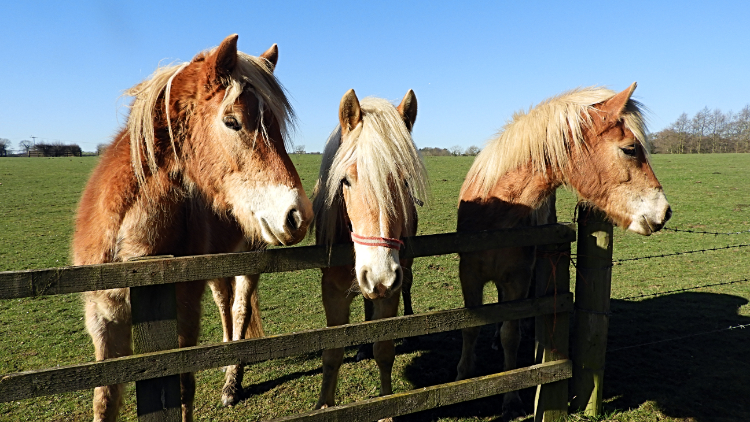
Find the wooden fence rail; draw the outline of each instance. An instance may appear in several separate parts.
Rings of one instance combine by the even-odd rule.
[[[152,391],[179,396],[179,386],[174,385],[175,375],[244,362],[248,363],[382,340],[416,336],[529,317],[537,317],[537,366],[378,398],[295,416],[299,420],[369,420],[404,414],[537,385],[536,420],[552,420],[567,412],[567,379],[571,378],[573,365],[567,356],[567,315],[575,308],[568,284],[569,243],[575,240],[576,233],[573,224],[557,224],[526,229],[497,230],[472,233],[453,233],[407,238],[401,253],[402,258],[427,256],[516,246],[549,245],[539,249],[550,261],[540,267],[535,298],[489,305],[476,308],[441,311],[233,342],[174,349],[172,335],[161,338],[162,332],[176,330],[176,316],[170,306],[155,307],[140,298],[157,298],[150,290],[167,290],[158,294],[174,297],[174,283],[239,275],[298,270],[352,264],[354,260],[351,245],[336,245],[333,249],[317,246],[275,249],[269,251],[153,259],[144,261],[16,272],[0,272],[0,299],[6,299],[130,287],[135,329],[139,331],[138,355],[70,366],[0,375],[0,402],[61,393],[124,382],[137,381],[138,413],[141,420],[174,420],[180,416],[171,409],[147,408],[148,397],[156,395]],[[145,308],[158,308],[164,315],[137,314]],[[165,384],[152,383],[160,378]]]
[[[325,349],[351,346],[369,342],[442,332],[530,317],[543,313],[570,312],[573,308],[572,294],[568,293],[563,295],[496,304],[485,305],[479,308],[429,312],[405,317],[399,317],[260,338],[182,348],[117,358],[82,364],[9,374],[0,377],[0,402],[4,402],[40,396],[57,394],[117,383],[137,381],[231,365],[238,362],[251,363],[315,352]]]
[[[160,284],[165,284],[197,280],[204,280],[241,275],[292,271],[353,264],[354,258],[351,245],[335,245],[331,250],[323,246],[294,247],[255,252],[234,253],[168,258],[84,266],[8,272],[0,272],[0,299],[8,299]],[[559,224],[530,229],[507,229],[468,233],[454,233],[430,235],[407,238],[401,252],[401,258],[409,258],[493,249],[514,246],[526,246],[575,241],[576,232],[573,224]]]

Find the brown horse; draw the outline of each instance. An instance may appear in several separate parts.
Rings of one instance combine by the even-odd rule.
[[[237,35],[231,35],[215,49],[197,55],[192,61],[181,65],[161,67],[147,80],[128,91],[135,98],[126,127],[116,136],[89,180],[79,206],[73,245],[74,265],[120,262],[143,256],[168,254],[179,256],[234,251],[249,245],[288,245],[302,240],[312,219],[312,205],[305,194],[298,176],[285,150],[284,137],[293,113],[282,88],[273,74],[278,52],[275,45],[258,58],[237,51]],[[129,288],[84,293],[86,326],[93,340],[97,361],[131,354],[131,313]],[[196,345],[198,339],[201,297],[205,286],[205,280],[177,284],[179,347]],[[95,388],[94,396],[94,421],[115,421],[121,404],[123,384]],[[195,387],[194,374],[181,374],[183,420],[191,421]]]
[[[356,258],[354,266],[323,268],[322,273],[322,294],[328,327],[349,323],[350,304],[358,291],[373,303],[373,319],[397,316],[399,296],[403,284],[411,282],[411,260],[399,260],[400,238],[415,235],[417,227],[415,200],[426,192],[426,171],[410,135],[417,113],[417,102],[413,91],[409,90],[398,107],[378,98],[365,98],[361,103],[352,89],[342,97],[339,112],[340,124],[328,139],[314,196],[316,244],[353,243]],[[335,405],[335,393],[339,370],[343,359],[343,348],[323,351],[323,381],[316,409]],[[394,341],[389,340],[375,343],[374,356],[380,371],[381,395],[392,394],[391,375],[395,354]]]
[[[616,224],[643,235],[658,231],[670,217],[671,211],[662,189],[649,163],[644,145],[646,131],[639,104],[630,98],[636,83],[619,94],[603,88],[577,89],[546,101],[526,113],[518,113],[477,157],[462,186],[458,211],[458,232],[540,225],[555,221],[553,194],[558,187],[564,185],[573,189],[582,201],[588,202],[604,211]],[[459,271],[465,307],[474,307],[482,304],[482,290],[485,283],[493,281],[503,302],[520,299],[527,296],[535,260],[535,247],[520,247],[461,254]],[[517,321],[508,321],[502,324],[500,334],[504,355],[505,370],[516,369],[516,358],[520,337]],[[457,370],[459,380],[472,376],[475,364],[474,348],[479,331],[479,327],[464,330],[462,355]],[[503,407],[508,417],[523,412],[518,393],[505,394]]]

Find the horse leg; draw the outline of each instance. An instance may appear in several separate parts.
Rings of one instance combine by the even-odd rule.
[[[357,362],[368,359],[373,358],[373,343],[367,343],[359,346],[357,354],[354,360]],[[372,321],[373,318],[374,308],[373,302],[368,299],[364,298],[364,307],[365,321]]]
[[[411,264],[407,265],[402,265],[403,275],[402,295],[404,302],[404,316],[410,315],[414,314],[412,306],[412,302],[411,289],[413,282],[413,275],[411,267]]]
[[[231,306],[233,299],[233,293],[230,278],[220,278],[218,279],[210,280],[208,284],[212,292],[213,299],[216,304],[219,311],[223,330],[223,342],[227,342],[231,340],[232,336],[232,323]]]
[[[322,283],[322,297],[326,315],[327,326],[337,326],[349,323],[350,304],[353,297],[336,285],[336,272],[340,272],[339,277],[343,280],[351,280],[351,266],[344,269],[326,269],[323,274]],[[335,405],[335,393],[340,367],[343,361],[344,348],[325,349],[322,354],[322,382],[320,396],[314,408],[318,409]]]
[[[197,345],[199,334],[201,311],[201,300],[205,286],[205,281],[200,280],[196,281],[185,282],[176,284],[178,323],[178,339],[179,347],[188,347]],[[184,373],[180,375],[182,411],[182,418],[183,422],[193,422],[193,406],[195,395],[195,378],[194,373]]]
[[[413,315],[414,313],[412,305],[412,301],[411,290],[413,282],[413,275],[411,267],[413,260],[409,260],[408,264],[402,264],[403,274],[403,282],[402,293],[404,305],[404,316]],[[402,339],[402,346],[409,348],[413,348],[418,346],[420,338],[419,336],[415,336]]]
[[[504,371],[508,371],[517,368],[517,357],[521,334],[518,320],[503,322],[500,334],[502,346],[504,354]],[[531,277],[531,272],[530,268],[520,268],[508,275],[508,282],[501,284],[498,283],[498,289],[502,289],[502,295],[505,301],[511,301],[526,298],[528,294]],[[513,391],[505,394],[503,400],[503,414],[505,419],[509,420],[526,414],[523,408],[523,404],[517,391]]]
[[[381,396],[392,394],[392,369],[395,358],[395,349],[394,342],[392,339],[374,343],[373,350],[374,357],[379,368],[381,385],[380,392]],[[400,297],[397,291],[388,298],[379,299],[374,302],[374,320],[393,317],[397,316]]]
[[[86,327],[92,339],[95,351],[95,356],[97,361],[124,356],[132,354],[131,343],[131,331],[132,321],[128,289],[114,289],[110,290],[98,291],[84,293]],[[124,383],[94,388],[93,413],[95,422],[104,421],[116,421],[118,413],[122,403]]]
[[[260,275],[252,275],[235,277],[233,301],[231,310],[232,318],[232,341],[264,336],[260,317],[259,304],[257,289]],[[222,402],[224,406],[233,406],[242,399],[242,383],[244,375],[244,365],[241,363],[237,365],[231,365],[227,367],[224,386],[222,390]]]
[[[474,307],[481,306],[483,298],[483,281],[476,272],[476,266],[471,264],[469,261],[476,261],[465,255],[461,255],[461,260],[459,266],[459,271],[465,307],[469,308]],[[475,355],[475,348],[478,335],[481,327],[471,327],[462,330],[463,343],[462,348],[462,354],[457,367],[457,376],[456,380],[462,380],[470,377],[474,374],[476,356]]]
[[[499,351],[501,348],[501,331],[502,323],[497,323],[495,326],[495,331],[491,345],[491,348],[496,351]],[[497,290],[498,298],[498,303],[503,301],[502,295],[502,291],[498,286]]]

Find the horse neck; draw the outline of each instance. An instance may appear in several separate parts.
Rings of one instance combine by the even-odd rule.
[[[556,190],[562,183],[562,178],[549,168],[546,173],[535,171],[532,165],[528,164],[512,170],[501,176],[487,194],[481,193],[477,184],[464,186],[461,193],[458,216],[458,224],[459,230],[482,230],[490,228],[507,228],[523,225],[532,225],[543,224],[547,222],[546,211],[538,214],[544,218],[537,218],[536,211],[544,207],[553,209],[554,205],[548,202],[554,201],[554,194]]]

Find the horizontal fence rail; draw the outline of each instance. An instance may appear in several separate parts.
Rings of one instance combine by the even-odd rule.
[[[130,262],[10,272],[0,272],[0,299],[8,299],[152,285],[243,275],[301,270],[354,264],[352,245],[335,245],[330,249],[324,246],[297,247],[250,252],[179,257]],[[505,229],[474,232],[438,234],[406,238],[400,254],[401,258],[410,258],[513,247],[572,242],[576,240],[575,224],[567,223],[519,229]]]
[[[361,323],[232,342],[175,349],[62,367],[0,375],[0,402],[57,394],[105,385],[142,380],[236,364],[237,362],[250,363],[320,351],[326,349],[350,346],[370,342],[443,332],[546,314],[573,311],[573,294],[567,293],[560,295],[485,305],[476,308],[429,312],[405,317],[396,317]]]
[[[388,417],[393,417],[491,396],[521,389],[568,379],[572,377],[572,364],[570,360],[559,360],[485,376],[428,387],[362,401],[272,420],[271,422],[347,422],[357,420],[376,420]]]

